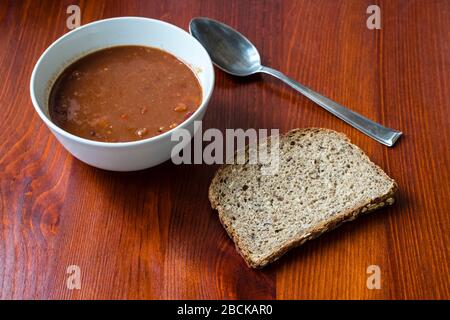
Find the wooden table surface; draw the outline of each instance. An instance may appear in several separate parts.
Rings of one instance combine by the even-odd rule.
[[[164,299],[168,298],[193,299],[273,299],[406,299],[449,298],[449,203],[450,20],[450,2],[446,0],[396,1],[391,0],[239,1],[15,1],[1,0],[0,8],[0,298],[79,299]],[[331,98],[374,120],[403,131],[404,135],[393,149],[382,146],[329,114],[275,79],[264,76],[238,80],[217,70],[215,90],[203,124],[204,128],[278,128],[282,132],[298,127],[320,126],[344,132],[399,183],[398,201],[394,206],[361,218],[292,251],[274,264],[262,270],[250,270],[235,250],[207,199],[207,189],[217,166],[163,164],[145,171],[130,173],[114,173],[93,168],[75,159],[59,144],[34,111],[29,95],[29,80],[33,66],[44,49],[66,32],[67,6],[74,3],[81,7],[81,24],[104,18],[119,16],[143,16],[165,20],[186,29],[193,16],[208,16],[232,25],[250,38],[259,49],[264,62]],[[381,7],[382,30],[368,30],[366,8],[373,3]],[[82,290],[69,290],[66,285],[67,267],[76,264],[81,270]],[[381,273],[381,290],[369,290],[366,285],[368,265],[379,265]]]

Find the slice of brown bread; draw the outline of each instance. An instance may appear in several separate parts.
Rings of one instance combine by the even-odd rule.
[[[369,212],[394,202],[393,196],[397,188],[395,181],[388,176],[365,155],[361,149],[351,143],[345,135],[327,129],[310,128],[292,130],[279,138],[279,170],[273,175],[262,174],[262,164],[241,164],[225,165],[220,168],[213,179],[209,189],[209,197],[212,207],[218,211],[220,220],[248,265],[254,268],[260,268],[276,260],[290,249],[318,236],[344,222],[355,219],[359,214]],[[246,147],[246,154],[256,147]]]

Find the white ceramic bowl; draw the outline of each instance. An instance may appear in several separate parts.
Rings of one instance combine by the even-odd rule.
[[[213,90],[214,82],[214,70],[209,55],[199,42],[184,30],[163,21],[138,17],[122,17],[97,21],[78,28],[66,34],[54,42],[42,55],[35,66],[31,78],[30,88],[31,98],[35,109],[41,118],[62,145],[75,157],[88,164],[99,168],[116,171],[130,171],[143,169],[151,167],[170,159],[172,147],[178,143],[171,141],[171,134],[174,129],[154,137],[139,141],[115,143],[98,142],[82,138],[69,133],[55,125],[50,119],[48,109],[48,99],[51,87],[58,76],[67,66],[84,55],[100,49],[118,45],[143,45],[159,48],[174,55],[192,67],[198,78],[203,92],[203,98],[200,107],[185,121],[176,128],[187,128],[193,136],[194,126],[194,121],[202,119]]]

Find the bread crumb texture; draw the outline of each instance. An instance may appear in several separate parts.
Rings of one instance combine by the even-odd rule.
[[[259,268],[277,259],[289,249],[317,236],[347,220],[353,220],[358,214],[368,212],[393,203],[393,195],[397,188],[395,181],[390,178],[357,147],[349,142],[345,135],[326,129],[309,128],[293,130],[280,137],[279,170],[272,175],[263,175],[259,164],[226,165],[219,169],[210,186],[209,197],[213,208],[217,210],[220,220],[235,243],[237,248],[249,266]]]

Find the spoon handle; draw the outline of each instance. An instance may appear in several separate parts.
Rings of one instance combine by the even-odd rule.
[[[360,131],[379,142],[387,146],[392,147],[400,136],[402,135],[402,132],[385,127],[339,104],[325,97],[303,85],[291,79],[282,73],[274,69],[268,67],[262,66],[259,72],[271,75],[281,80],[323,108]]]

